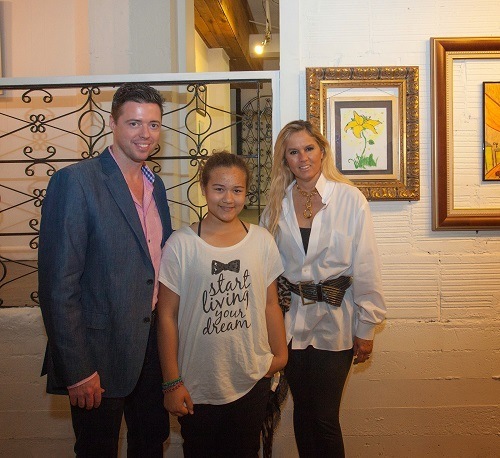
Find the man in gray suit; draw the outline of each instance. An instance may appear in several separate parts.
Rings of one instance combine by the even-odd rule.
[[[76,437],[75,452],[78,457],[116,457],[118,452],[118,437],[123,414],[127,425],[128,457],[163,457],[163,443],[169,435],[169,418],[163,406],[162,379],[157,347],[155,309],[158,287],[158,270],[162,246],[172,231],[165,188],[160,178],[147,167],[145,162],[158,144],[163,114],[163,97],[153,88],[141,83],[126,83],[117,90],[113,98],[110,121],[114,142],[97,157],[61,169],[51,178],[43,204],[39,243],[39,298],[48,340],[42,375],[47,374],[47,392],[54,394],[69,394],[74,432]]]

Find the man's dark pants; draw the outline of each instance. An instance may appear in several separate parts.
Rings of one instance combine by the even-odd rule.
[[[157,348],[157,330],[155,313],[153,314],[148,343],[143,367],[137,384],[132,393],[123,398],[103,398],[99,408],[88,410],[72,406],[71,409],[73,425],[76,439],[74,450],[78,458],[115,458],[118,454],[119,433],[123,415],[127,425],[127,457],[132,458],[138,457],[158,458],[163,457],[163,444],[169,434],[169,418],[168,413],[163,406],[162,377]]]

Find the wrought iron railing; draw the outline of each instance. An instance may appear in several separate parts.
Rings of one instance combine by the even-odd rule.
[[[202,163],[213,150],[228,149],[246,159],[254,175],[247,196],[247,208],[259,217],[268,188],[271,163],[271,147],[276,131],[277,115],[276,104],[278,88],[278,72],[250,72],[246,73],[162,75],[131,75],[116,77],[63,78],[35,80],[0,78],[0,89],[3,93],[0,105],[0,307],[38,305],[37,286],[37,254],[40,211],[48,182],[55,171],[69,164],[96,156],[112,141],[108,121],[112,96],[117,86],[125,81],[144,81],[158,88],[166,100],[162,126],[162,141],[149,159],[149,166],[161,176],[166,184],[174,228],[203,217],[205,204],[199,193],[198,172]],[[231,100],[236,92],[245,101],[235,108]]]

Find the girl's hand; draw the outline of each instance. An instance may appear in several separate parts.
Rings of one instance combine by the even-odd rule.
[[[265,377],[272,378],[276,372],[277,372],[284,368],[287,362],[287,357],[284,355],[281,357],[274,356],[272,360],[271,365],[268,371],[265,376]]]
[[[283,315],[278,304],[278,299],[277,280],[275,280],[267,287],[266,312],[266,323],[268,335],[268,339],[273,356],[270,367],[267,372],[266,376],[271,377],[277,372],[285,367],[288,359],[288,351]]]
[[[187,390],[183,385],[173,391],[164,393],[164,406],[168,412],[177,417],[181,417],[185,415],[194,413],[192,400]]]

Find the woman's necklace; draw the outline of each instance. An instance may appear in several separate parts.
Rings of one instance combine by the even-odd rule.
[[[305,209],[303,213],[304,218],[309,219],[312,217],[312,200],[311,202],[312,197],[319,193],[316,189],[315,189],[309,193],[301,189],[297,183],[296,182],[296,187],[298,191],[302,196],[306,198],[305,207]]]

